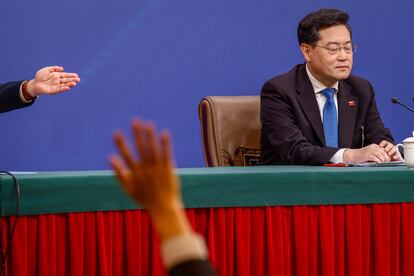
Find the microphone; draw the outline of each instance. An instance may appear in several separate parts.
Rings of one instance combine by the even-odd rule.
[[[362,140],[361,144],[361,148],[363,148],[365,143],[365,130],[364,125],[362,125],[360,126],[361,132],[361,142]]]
[[[392,96],[391,101],[393,104],[397,104],[401,105],[412,112],[414,112],[414,109],[401,102],[398,98],[394,97],[393,98]]]

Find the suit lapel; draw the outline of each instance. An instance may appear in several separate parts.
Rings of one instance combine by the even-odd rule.
[[[313,87],[307,74],[305,65],[304,64],[299,67],[297,80],[296,87],[298,94],[297,99],[303,110],[310,124],[314,130],[321,143],[321,144],[325,144],[323,126],[319,109]]]
[[[358,107],[358,98],[351,94],[351,87],[346,83],[340,80],[338,90],[338,126],[339,130],[338,131],[339,147],[343,148],[347,148],[351,147],[354,130],[355,119]]]

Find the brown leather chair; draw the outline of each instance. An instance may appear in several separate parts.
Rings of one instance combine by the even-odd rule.
[[[200,102],[198,111],[201,124],[204,155],[206,165],[210,167],[221,166],[247,166],[254,165],[258,162],[260,154],[260,96],[209,96],[202,99]]]

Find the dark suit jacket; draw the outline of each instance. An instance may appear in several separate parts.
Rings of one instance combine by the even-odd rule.
[[[0,113],[9,111],[11,110],[29,106],[35,101],[33,101],[29,103],[23,103],[20,98],[19,92],[22,81],[18,82],[11,82],[4,84],[0,84]]]
[[[178,264],[170,269],[169,274],[171,276],[185,276],[189,275],[193,276],[211,276],[216,275],[210,263],[206,260],[191,260]]]
[[[322,121],[315,94],[304,64],[295,66],[290,72],[274,78],[266,82],[262,89],[261,96],[261,121],[262,125],[261,138],[261,164],[304,164],[315,165],[328,163],[330,158],[341,148],[362,148],[362,125],[364,129],[365,139],[364,146],[374,143],[379,143],[383,140],[393,142],[393,138],[389,130],[385,128],[378,112],[374,96],[374,90],[368,81],[359,77],[352,75],[347,79],[339,82],[338,91],[338,128],[339,148],[326,147]]]

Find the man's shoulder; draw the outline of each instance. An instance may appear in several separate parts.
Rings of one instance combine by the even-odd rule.
[[[299,71],[305,66],[303,64],[299,64],[299,65],[294,66],[291,70],[285,73],[276,76],[266,81],[264,85],[263,86],[262,91],[264,91],[270,88],[284,88],[288,89],[291,88],[295,89],[294,88],[296,85],[297,80]]]
[[[372,97],[374,92],[373,88],[370,82],[366,79],[356,75],[350,75],[347,79],[342,81],[344,85],[341,87],[347,87],[351,94],[352,94],[362,99],[366,98],[368,99]]]
[[[347,83],[352,86],[365,86],[370,85],[370,82],[366,79],[362,77],[357,75],[352,74],[343,82]]]
[[[296,80],[298,73],[302,66],[305,66],[302,64],[301,64],[294,66],[292,69],[287,72],[276,76],[268,80],[266,83],[275,83],[275,84],[294,81]]]

